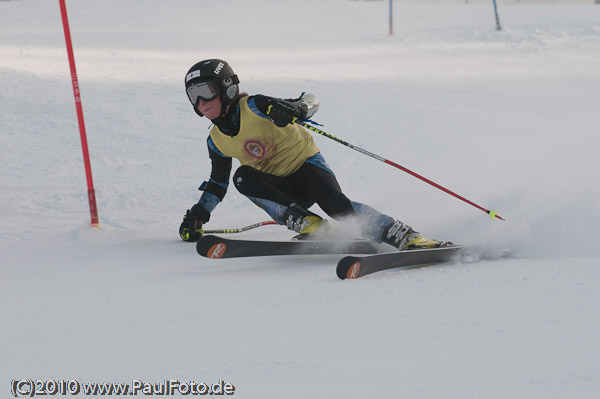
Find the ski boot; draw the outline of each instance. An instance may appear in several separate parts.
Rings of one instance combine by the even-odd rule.
[[[444,246],[452,245],[452,243],[433,240],[423,237],[420,233],[415,231],[408,225],[400,221],[395,221],[384,229],[381,238],[382,242],[393,246],[397,248],[401,251],[405,250],[429,248],[436,248]]]
[[[284,217],[285,223],[288,229],[299,234],[292,239],[297,240],[312,239],[318,236],[328,233],[331,229],[327,221],[324,220],[319,216],[311,212],[306,210],[294,203],[292,203],[286,211]]]

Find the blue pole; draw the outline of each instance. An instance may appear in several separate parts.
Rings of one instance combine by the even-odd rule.
[[[502,30],[501,29],[500,20],[499,22],[499,17],[497,9],[497,5],[496,0],[493,0],[494,9],[496,22],[496,26],[498,31]]]

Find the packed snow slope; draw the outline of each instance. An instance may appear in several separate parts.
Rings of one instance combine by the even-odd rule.
[[[388,36],[388,2],[332,0],[278,1],[267,0],[67,1],[102,230],[90,228],[82,155],[58,2],[22,0],[0,2],[0,127],[2,167],[0,171],[0,308],[4,327],[0,340],[0,390],[8,395],[12,378],[72,380],[83,382],[162,382],[165,378],[210,383],[222,379],[234,385],[236,398],[592,398],[600,391],[600,207],[598,113],[600,90],[600,6],[504,4],[499,9],[503,30],[496,32],[492,4],[394,3],[394,36]],[[188,67],[205,58],[225,58],[239,75],[243,92],[293,98],[305,90],[318,96],[322,106],[315,118],[327,132],[398,163],[498,213],[508,221],[502,222],[411,176],[319,135],[314,138],[348,196],[407,222],[427,236],[477,247],[484,259],[410,270],[395,270],[354,281],[340,281],[335,274],[336,256],[308,256],[220,260],[203,259],[176,234],[184,212],[199,199],[198,187],[211,171],[205,142],[210,124],[193,112],[182,88]],[[232,188],[205,228],[239,227],[269,218]],[[288,239],[293,235],[277,225],[240,234],[239,238]],[[512,258],[496,257],[503,250],[511,250]]]

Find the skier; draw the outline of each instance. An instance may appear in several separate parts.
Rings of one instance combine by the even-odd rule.
[[[232,166],[232,158],[238,159],[241,165],[234,174],[233,183],[238,191],[269,214],[276,222],[299,234],[299,238],[315,238],[330,231],[330,225],[318,215],[307,210],[315,203],[328,215],[334,219],[352,218],[358,222],[365,237],[379,243],[384,242],[400,250],[439,247],[442,243],[422,236],[406,224],[359,202],[352,201],[345,196],[332,172],[308,131],[294,122],[307,120],[319,109],[315,96],[303,94],[299,98],[286,100],[260,95],[249,96],[239,92],[239,79],[227,62],[216,58],[199,62],[190,68],[185,77],[186,92],[196,114],[211,120],[214,125],[207,140],[212,168],[209,181],[202,184],[199,189],[203,191],[200,200],[187,211],[179,230],[181,238],[185,241],[196,241],[201,237],[197,230],[209,221],[211,213],[227,193]]]

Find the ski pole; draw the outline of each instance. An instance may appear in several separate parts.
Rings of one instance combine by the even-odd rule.
[[[224,234],[239,233],[256,228],[267,225],[275,225],[279,223],[272,221],[264,221],[258,223],[243,227],[239,228],[229,229],[211,230],[197,229],[196,232],[202,235],[207,234]]]
[[[326,137],[357,151],[401,170],[435,187],[485,212],[493,218],[496,218],[504,221],[505,219],[500,216],[497,212],[488,210],[440,185],[406,168],[400,165],[361,148],[353,145],[343,140],[325,132],[307,123],[300,121],[295,122],[311,131]]]

